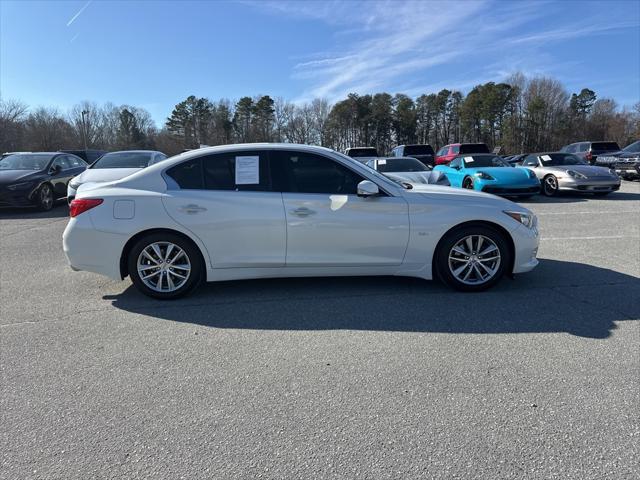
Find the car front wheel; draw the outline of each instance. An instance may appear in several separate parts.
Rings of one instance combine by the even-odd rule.
[[[553,175],[547,175],[543,181],[543,194],[550,197],[556,195],[558,191],[558,182],[557,178]]]
[[[43,211],[48,211],[52,209],[54,205],[54,197],[53,190],[50,184],[46,183],[39,188],[36,194],[36,204],[39,209]]]
[[[141,238],[130,251],[128,257],[128,271],[135,286],[144,294],[151,297],[161,299],[174,299],[185,295],[200,283],[203,272],[203,263],[199,252],[194,244],[178,235],[167,233],[154,233]]]
[[[477,226],[458,228],[446,235],[440,243],[436,254],[435,265],[438,276],[446,284],[458,290],[470,292],[488,289],[499,281],[511,263],[511,254],[506,240],[501,233],[489,227]]]

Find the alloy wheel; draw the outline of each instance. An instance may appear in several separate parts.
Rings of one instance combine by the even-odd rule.
[[[39,194],[40,205],[44,210],[48,210],[52,208],[54,199],[53,198],[53,193],[49,185],[46,184],[41,187]]]
[[[485,283],[492,279],[499,270],[501,259],[500,250],[494,241],[489,237],[482,235],[469,235],[456,242],[449,252],[448,263],[451,274],[459,281],[467,285],[480,285]]]
[[[556,177],[552,175],[550,175],[545,178],[544,182],[544,186],[545,194],[549,195],[550,196],[555,194],[558,188],[558,183]]]
[[[191,274],[192,267],[190,259],[184,250],[175,244],[170,242],[154,242],[145,247],[138,256],[137,263],[137,270],[140,280],[149,288],[157,292],[170,293],[180,289],[188,280]]]

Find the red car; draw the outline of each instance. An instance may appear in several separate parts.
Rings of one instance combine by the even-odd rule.
[[[447,164],[457,156],[461,154],[491,153],[487,145],[483,143],[456,143],[447,145],[441,148],[436,152],[435,163],[436,165]]]

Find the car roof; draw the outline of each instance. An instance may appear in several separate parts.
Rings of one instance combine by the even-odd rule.
[[[159,153],[164,154],[163,152],[152,150],[123,150],[121,151],[108,152],[104,155],[108,154],[125,153]]]

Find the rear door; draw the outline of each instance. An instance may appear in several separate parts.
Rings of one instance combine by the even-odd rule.
[[[205,155],[179,164],[166,171],[169,188],[163,200],[166,210],[173,219],[196,234],[206,246],[214,268],[246,267],[279,267],[285,265],[286,239],[286,228],[282,194],[272,191],[268,155],[266,151],[255,150]]]
[[[372,266],[399,265],[403,261],[409,236],[408,204],[404,198],[392,196],[382,192],[380,196],[364,198],[357,196],[357,184],[364,179],[361,175],[331,157],[302,151],[284,150],[273,150],[271,160],[274,178],[282,193],[287,225],[287,248],[286,267],[309,266]]]

